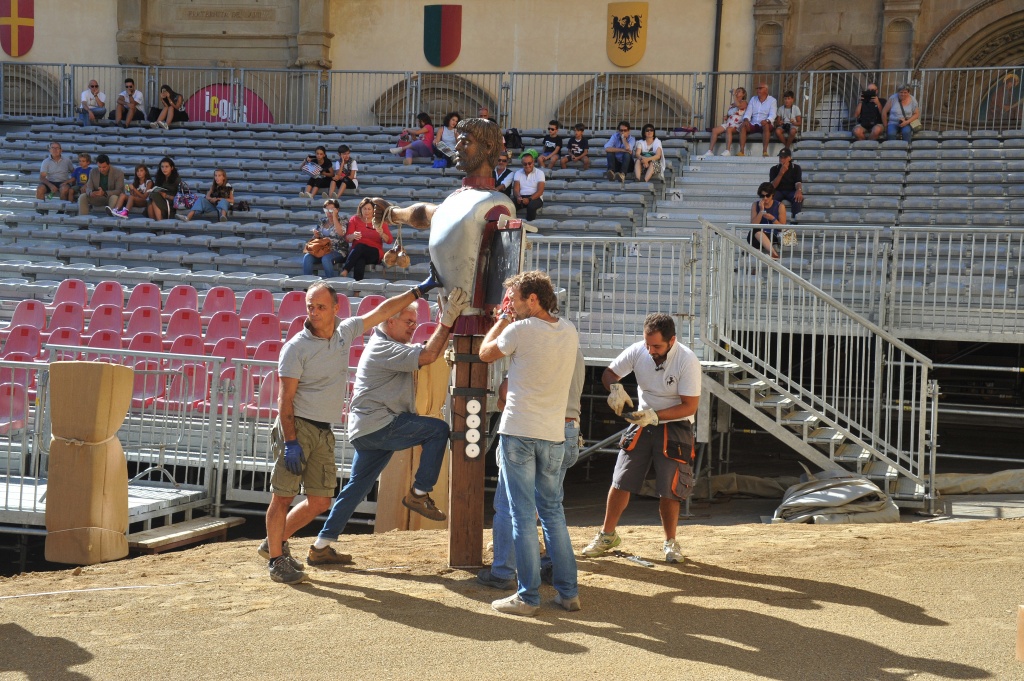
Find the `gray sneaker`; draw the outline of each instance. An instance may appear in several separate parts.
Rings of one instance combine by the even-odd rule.
[[[593,540],[582,551],[582,555],[588,557],[598,557],[617,547],[621,544],[621,538],[614,531],[609,534],[599,531]]]
[[[299,571],[303,570],[302,564],[293,558],[287,541],[282,542],[282,556],[285,557],[295,570]],[[269,547],[267,538],[265,538],[258,547],[257,552],[259,556],[270,561]]]
[[[490,567],[485,567],[478,572],[476,579],[477,582],[485,586],[501,590],[508,590],[516,587],[517,583],[514,578],[508,579],[503,579],[495,577],[492,573]]]
[[[532,606],[526,603],[520,598],[518,594],[514,594],[506,598],[493,601],[491,605],[493,609],[504,614],[508,614],[531,617],[536,615],[539,610],[539,606]]]
[[[275,582],[289,584],[296,584],[306,580],[307,576],[301,569],[296,570],[287,557],[281,556],[271,562],[268,566],[268,571],[271,579]]]
[[[578,595],[571,598],[564,598],[559,594],[555,594],[554,603],[560,606],[567,611],[573,612],[581,610],[580,600]]]

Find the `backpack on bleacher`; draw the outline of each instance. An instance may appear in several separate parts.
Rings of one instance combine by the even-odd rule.
[[[504,136],[506,149],[520,149],[524,147],[521,133],[515,128],[511,128],[506,131]]]

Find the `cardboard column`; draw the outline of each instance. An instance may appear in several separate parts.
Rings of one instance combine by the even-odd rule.
[[[479,360],[478,355],[483,340],[482,336],[460,336],[454,338],[455,357],[454,384],[452,391],[452,442],[450,464],[449,566],[459,568],[477,568],[482,566],[484,517],[484,483],[486,432],[486,399],[488,383],[488,365]],[[466,418],[472,415],[468,404],[474,401],[479,404],[475,415],[480,417],[481,422],[477,428],[468,428]],[[478,442],[468,442],[466,433],[475,431],[479,433]]]

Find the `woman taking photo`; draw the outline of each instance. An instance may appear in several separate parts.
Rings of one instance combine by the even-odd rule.
[[[188,120],[188,116],[184,109],[184,105],[185,101],[183,95],[173,91],[169,85],[165,84],[161,86],[159,93],[159,101],[161,109],[156,120],[149,127],[156,128],[168,129],[170,124],[176,122],[183,122]]]
[[[179,175],[173,160],[169,157],[165,157],[160,160],[158,172],[154,178],[154,187],[149,196],[149,203],[147,207],[147,216],[152,219],[159,220],[173,217],[174,211],[172,202],[175,195],[179,190],[181,182]]]
[[[769,182],[763,182],[758,189],[758,195],[759,199],[752,204],[750,223],[756,225],[766,225],[772,227],[769,229],[757,228],[752,229],[748,238],[749,243],[763,252],[768,253],[774,259],[779,259],[779,254],[775,246],[775,244],[781,234],[781,226],[786,225],[786,209],[782,203],[774,199],[774,186]]]
[[[342,269],[341,276],[348,276],[350,272],[355,280],[360,280],[364,278],[366,265],[378,264],[382,259],[384,254],[383,243],[392,243],[393,239],[387,223],[382,223],[379,231],[372,226],[373,206],[371,199],[367,197],[360,202],[357,213],[349,221],[345,239],[350,245],[350,251]]]
[[[313,239],[326,239],[330,240],[329,251],[322,254],[314,254],[309,252],[308,245],[303,249],[302,267],[303,275],[313,275],[317,262],[321,264],[324,272],[323,278],[335,278],[334,263],[343,258],[347,246],[340,235],[344,230],[344,225],[339,214],[341,204],[335,199],[329,199],[324,202],[323,207],[325,217],[321,223],[313,229]]]

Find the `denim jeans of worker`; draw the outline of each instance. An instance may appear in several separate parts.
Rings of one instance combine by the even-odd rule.
[[[218,199],[215,204],[210,201],[204,196],[200,196],[192,208],[195,213],[202,214],[209,212],[217,213],[219,217],[221,212],[226,214],[230,207],[230,205],[227,199]]]
[[[501,469],[499,467],[499,477],[494,499],[494,514],[492,525],[493,558],[491,568],[491,574],[500,579],[510,579],[515,577],[516,565],[512,534],[512,521],[508,499],[503,482]],[[579,421],[570,421],[565,424],[564,460],[562,464],[559,485],[564,490],[563,484],[566,471],[576,463],[579,457]],[[546,553],[541,559],[542,568],[552,564],[550,553]]]
[[[619,152],[615,153],[610,153],[606,154],[607,169],[613,172],[627,174],[632,171],[633,163],[633,157],[630,153]]]
[[[893,140],[897,139],[897,133],[901,136],[902,140],[909,143],[912,139],[913,131],[912,127],[908,125],[900,127],[897,122],[889,121],[887,128],[887,137],[889,140]]]
[[[323,278],[331,278],[337,276],[333,265],[341,259],[339,253],[332,251],[319,259],[308,253],[303,254],[302,265],[303,275],[313,275],[318,261],[322,266],[324,271]]]
[[[350,479],[341,490],[319,535],[322,539],[333,541],[339,537],[357,506],[366,498],[395,451],[406,449],[419,445],[423,447],[418,468],[414,480],[414,487],[423,491],[431,491],[438,478],[446,449],[449,435],[449,427],[443,420],[409,413],[401,413],[386,426],[377,431],[355,438],[352,442],[355,452],[352,463]]]
[[[553,586],[563,598],[573,598],[578,594],[576,562],[565,521],[562,503],[563,494],[561,483],[564,476],[562,469],[565,453],[564,443],[504,435],[500,435],[498,455],[502,473],[501,482],[509,501],[512,520],[512,537],[515,555],[520,598],[529,605],[539,606],[540,567],[539,546],[536,529],[536,517],[540,517],[545,544],[553,562]]]
[[[106,109],[103,107],[90,107],[88,110],[92,112],[96,120],[100,120],[106,115]],[[92,125],[87,111],[79,111],[78,116],[78,120],[82,125],[87,127]]]

